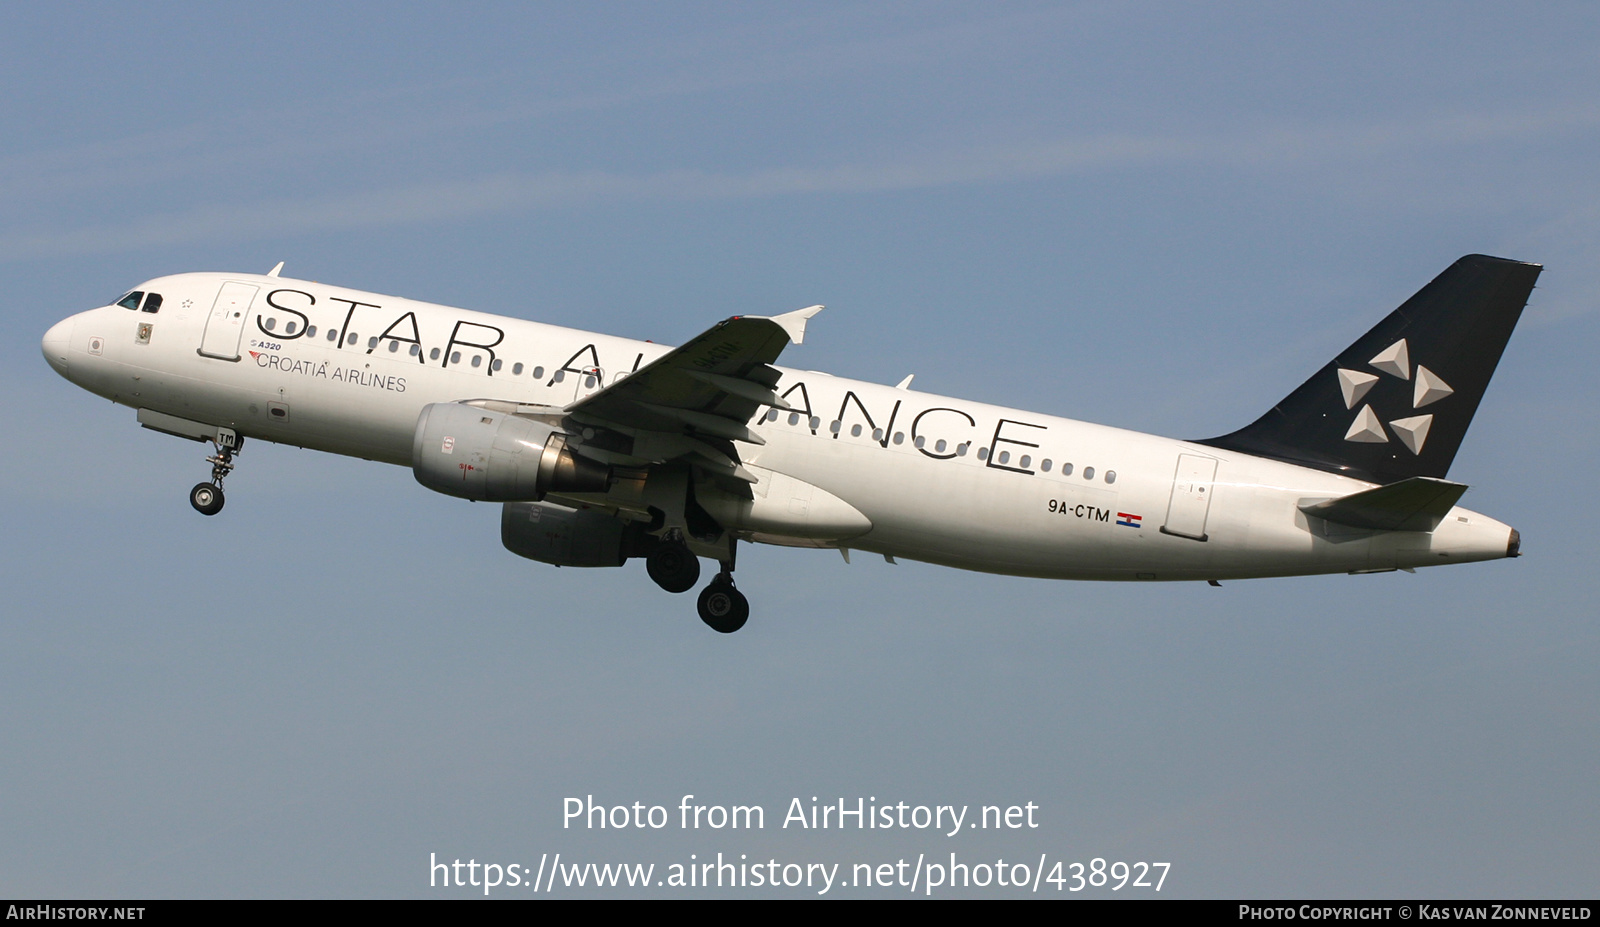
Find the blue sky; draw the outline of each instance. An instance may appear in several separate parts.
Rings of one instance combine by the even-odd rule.
[[[427,854],[529,864],[560,850],[570,859],[671,862],[721,852],[800,862],[880,862],[917,854],[1170,860],[1166,895],[1594,896],[1599,647],[1592,531],[1600,226],[1600,10],[1585,4],[922,5],[280,5],[251,12],[211,5],[55,4],[12,7],[0,36],[0,381],[6,388],[4,583],[10,601],[0,643],[0,894],[11,896],[441,896],[427,885]],[[137,429],[131,412],[77,390],[43,364],[37,342],[48,325],[162,273],[285,268],[292,276],[672,343],[726,316],[828,304],[786,363],[886,383],[915,372],[918,388],[1181,437],[1208,437],[1250,421],[1462,253],[1536,260],[1547,268],[1450,475],[1474,487],[1463,502],[1523,531],[1521,560],[1390,575],[1140,587],[1024,581],[823,552],[752,548],[739,561],[755,617],[733,638],[715,636],[633,565],[615,572],[559,570],[516,558],[498,546],[497,509],[431,495],[400,469],[254,442],[241,457],[222,517],[196,517],[183,495],[205,472],[197,446]],[[564,796],[674,806],[683,794],[778,809],[811,795],[945,804],[1039,804],[1037,831],[955,838],[876,833],[579,833],[560,827]]]

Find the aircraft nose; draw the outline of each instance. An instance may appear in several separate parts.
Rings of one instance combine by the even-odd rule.
[[[76,321],[75,317],[70,317],[57,323],[48,330],[42,340],[42,351],[47,362],[59,373],[65,375],[68,367],[68,349],[72,339]]]

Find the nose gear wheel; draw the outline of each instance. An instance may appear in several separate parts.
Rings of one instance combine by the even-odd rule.
[[[198,484],[192,488],[190,495],[190,501],[195,510],[208,516],[217,514],[223,508],[225,497],[221,487],[212,483],[206,482]]]

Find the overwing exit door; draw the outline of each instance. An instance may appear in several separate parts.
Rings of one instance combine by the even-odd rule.
[[[603,385],[603,372],[601,368],[594,366],[583,367],[582,373],[574,375],[575,383],[574,402],[584,399],[600,389]]]

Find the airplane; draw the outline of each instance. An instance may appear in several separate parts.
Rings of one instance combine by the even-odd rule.
[[[1205,581],[1329,573],[1363,574],[1519,556],[1521,535],[1506,524],[1456,505],[1468,487],[1445,477],[1542,267],[1536,264],[1471,254],[1461,258],[1250,425],[1216,438],[1181,440],[920,392],[908,377],[892,387],[775,365],[788,344],[800,344],[819,305],[777,315],[728,317],[678,348],[281,277],[281,262],[267,274],[188,273],[146,281],[109,305],[72,315],[48,330],[41,347],[50,366],[75,385],[134,409],[142,427],[211,445],[211,478],[191,490],[191,506],[210,517],[224,506],[223,485],[247,437],[410,467],[420,485],[454,497],[501,504],[501,542],[515,555],[557,566],[614,567],[643,558],[650,579],[672,594],[696,587],[704,557],[721,567],[697,599],[700,618],[716,632],[738,631],[750,606],[733,581],[738,542],[864,552],[992,573],[1078,580]]]

